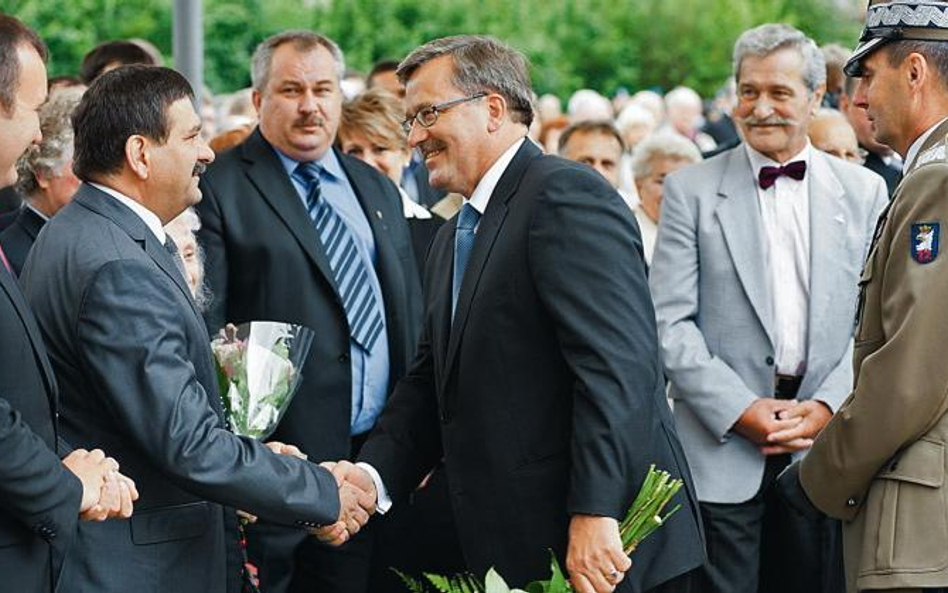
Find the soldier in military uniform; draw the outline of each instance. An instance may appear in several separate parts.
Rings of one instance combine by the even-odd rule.
[[[820,434],[806,459],[783,474],[779,483],[785,494],[799,505],[811,505],[844,522],[844,551],[848,591],[948,591],[948,485],[946,481],[948,430],[948,275],[948,256],[940,251],[948,214],[948,2],[871,1],[861,43],[845,67],[848,75],[860,78],[853,101],[867,110],[879,142],[889,145],[905,158],[905,175],[888,209],[881,215],[860,281],[861,290],[854,351],[854,387],[850,396]]]

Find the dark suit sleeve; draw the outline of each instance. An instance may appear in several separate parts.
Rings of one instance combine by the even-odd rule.
[[[25,525],[64,553],[72,541],[76,528],[82,494],[82,487],[79,479],[63,466],[60,460],[26,424],[6,400],[0,397],[0,492],[0,505]]]
[[[209,333],[213,336],[226,322],[226,311],[228,280],[228,266],[222,215],[218,198],[208,181],[202,180],[200,186],[203,198],[196,207],[201,221],[201,228],[198,232],[198,239],[203,251],[204,259],[205,283],[211,294],[211,299],[203,314]]]
[[[662,378],[659,371],[655,321],[647,283],[639,231],[633,217],[614,190],[593,173],[583,170],[562,168],[545,178],[529,230],[528,255],[530,268],[542,303],[553,319],[562,354],[574,375],[570,489],[568,504],[569,513],[621,517],[633,499],[633,481],[641,482],[649,466],[650,439],[663,438],[655,430],[655,393]]]
[[[372,465],[379,473],[389,495],[396,504],[414,490],[424,477],[442,457],[442,451],[436,394],[434,383],[433,356],[430,345],[429,332],[427,326],[423,332],[414,361],[405,377],[399,381],[382,414],[360,454],[359,459]]]
[[[137,260],[115,260],[100,268],[86,289],[79,315],[77,331],[82,362],[117,426],[124,426],[128,436],[173,482],[200,496],[242,509],[275,522],[289,524],[334,522],[338,518],[339,504],[335,480],[327,470],[298,459],[275,455],[254,439],[237,437],[222,427],[207,398],[220,396],[204,392],[190,359],[180,301],[174,299],[178,288],[149,262]]]

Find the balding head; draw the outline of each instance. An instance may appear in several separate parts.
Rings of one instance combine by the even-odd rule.
[[[863,158],[860,153],[858,141],[854,130],[845,116],[838,111],[830,109],[821,109],[811,121],[808,130],[808,134],[810,141],[816,148],[832,155],[857,164],[862,164]]]

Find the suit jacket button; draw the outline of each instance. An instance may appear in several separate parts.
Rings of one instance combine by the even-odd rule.
[[[339,362],[342,363],[349,363],[350,361],[350,355],[347,353],[342,353],[338,358]]]
[[[772,366],[773,365],[775,361],[773,357],[771,356],[767,356],[765,360],[765,362],[768,366]]]
[[[851,498],[846,501],[847,508],[848,507],[852,508],[857,506],[857,501],[855,498]]]

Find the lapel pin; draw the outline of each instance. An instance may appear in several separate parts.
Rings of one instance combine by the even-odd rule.
[[[377,210],[376,213],[377,218],[380,220],[384,219],[383,218],[381,211]]]

